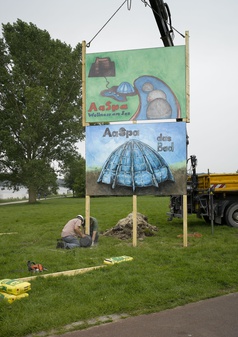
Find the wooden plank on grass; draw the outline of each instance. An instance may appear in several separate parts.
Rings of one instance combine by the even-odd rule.
[[[74,270],[70,270],[66,271],[58,272],[47,274],[39,274],[32,276],[28,277],[20,278],[17,280],[28,281],[33,280],[37,278],[37,277],[41,277],[45,278],[50,277],[67,276],[76,276],[74,275],[85,273],[94,270],[104,267],[106,266],[104,265],[99,265],[101,266],[97,266],[91,267],[78,269]]]

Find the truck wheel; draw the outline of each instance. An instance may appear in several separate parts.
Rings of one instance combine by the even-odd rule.
[[[211,219],[210,221],[209,216],[205,215],[204,214],[203,219],[207,224],[211,223]]]
[[[226,221],[227,225],[229,225],[238,228],[238,205],[237,203],[233,203],[235,204],[230,205],[226,212],[225,218],[226,216]]]

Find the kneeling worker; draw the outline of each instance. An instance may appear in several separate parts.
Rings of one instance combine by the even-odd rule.
[[[96,218],[90,216],[90,235],[92,239],[92,246],[93,246],[98,243],[99,234],[98,233],[98,222]]]
[[[87,235],[85,235],[83,230],[84,224],[84,219],[82,215],[77,215],[76,218],[69,220],[62,230],[61,235],[62,239],[65,244],[65,248],[70,248],[81,247],[79,238],[83,238]]]

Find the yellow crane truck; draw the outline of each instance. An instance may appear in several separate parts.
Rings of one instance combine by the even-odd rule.
[[[190,156],[189,160],[191,160],[191,172],[187,177],[187,210],[188,214],[196,214],[198,218],[203,218],[206,222],[210,222],[216,224],[225,224],[238,228],[238,173],[220,174],[215,173],[199,174],[196,173],[196,169],[197,161],[196,156]],[[169,218],[168,220],[172,220],[174,216],[182,218],[183,214],[183,196],[180,195],[170,196],[170,212],[168,212]]]

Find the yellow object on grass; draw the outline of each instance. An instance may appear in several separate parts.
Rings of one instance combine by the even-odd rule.
[[[23,293],[19,295],[14,295],[2,292],[0,292],[0,300],[4,300],[11,304],[13,302],[16,300],[17,300],[28,297],[30,295],[27,293]]]
[[[133,258],[129,256],[121,256],[117,257],[113,257],[104,259],[104,264],[112,265],[118,263],[129,261],[133,260]]]
[[[14,295],[19,295],[25,293],[30,290],[31,290],[31,285],[29,282],[25,282],[15,279],[2,279],[4,280],[0,280],[0,291],[6,293]]]

